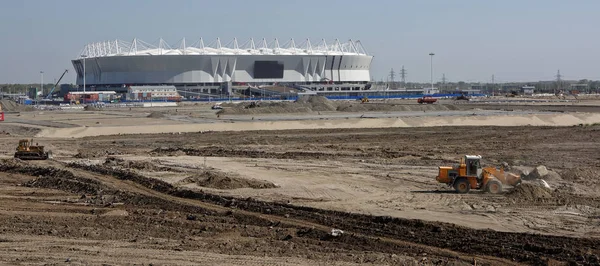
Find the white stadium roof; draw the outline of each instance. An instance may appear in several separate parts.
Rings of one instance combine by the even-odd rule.
[[[150,55],[368,55],[360,41],[349,40],[343,43],[336,39],[329,43],[324,40],[313,46],[309,38],[297,45],[292,38],[281,46],[276,38],[269,42],[264,38],[258,43],[251,39],[239,46],[236,38],[223,46],[219,38],[206,46],[202,38],[187,47],[185,37],[174,46],[170,46],[165,40],[159,39],[156,44],[150,44],[138,39],[134,39],[130,42],[119,40],[106,41],[87,44],[77,58],[90,57],[127,56]]]

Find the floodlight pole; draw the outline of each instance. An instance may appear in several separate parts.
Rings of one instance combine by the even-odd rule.
[[[433,57],[435,54],[433,53],[431,53],[429,54],[431,59],[430,60],[430,74],[431,88],[433,92]]]
[[[40,91],[42,94],[43,96],[43,73],[45,72],[41,71],[40,72],[41,77],[40,86]],[[37,99],[38,107],[39,105],[39,100],[40,100],[38,96],[38,93],[35,94],[37,95],[35,95]]]

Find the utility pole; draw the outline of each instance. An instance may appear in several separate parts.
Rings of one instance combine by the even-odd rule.
[[[402,85],[404,87],[406,87],[406,75],[407,73],[404,67],[404,65],[403,65],[401,70],[400,73]]]

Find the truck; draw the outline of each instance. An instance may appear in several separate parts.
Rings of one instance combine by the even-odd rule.
[[[437,100],[437,99],[430,96],[424,96],[422,97],[417,99],[417,102],[420,104],[426,103],[428,104],[432,104],[438,101]]]

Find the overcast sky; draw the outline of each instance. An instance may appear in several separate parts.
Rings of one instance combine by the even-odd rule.
[[[237,37],[239,41],[251,38],[278,38],[281,43],[293,37],[298,42],[308,37],[314,42],[321,39],[360,40],[368,52],[375,56],[370,73],[375,80],[385,79],[392,67],[397,71],[404,65],[407,70],[407,81],[430,81],[430,52],[434,52],[434,80],[440,80],[444,72],[449,81],[489,82],[494,74],[497,82],[551,80],[559,68],[566,79],[600,79],[600,0],[504,0],[500,1],[476,0],[417,0],[411,1],[301,0],[297,1],[275,0],[228,0],[224,1],[182,0],[0,0],[0,83],[34,83],[40,80],[40,71],[44,71],[45,80],[50,81],[60,76],[64,69],[69,69],[65,82],[74,82],[75,75],[71,62],[88,42],[119,39],[130,41],[135,37],[148,42],[156,42],[160,37],[174,45],[184,37],[189,41],[202,37],[209,42],[219,37],[225,42]]]

